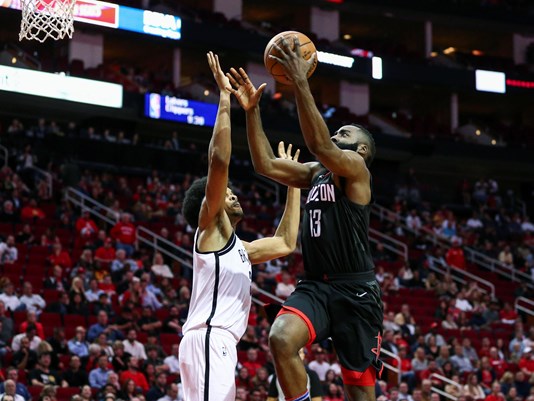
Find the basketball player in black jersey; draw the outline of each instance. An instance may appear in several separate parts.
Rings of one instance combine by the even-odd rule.
[[[287,76],[292,80],[301,128],[306,145],[319,162],[302,163],[276,158],[262,128],[258,103],[266,84],[255,89],[243,69],[232,69],[229,76],[233,92],[246,112],[248,141],[256,172],[287,185],[310,189],[302,225],[302,245],[306,278],[299,283],[295,291],[285,302],[272,327],[270,334],[270,346],[275,362],[276,372],[286,400],[299,401],[310,400],[306,387],[306,373],[298,354],[300,347],[331,337],[340,361],[345,389],[351,401],[375,401],[375,378],[381,373],[382,364],[379,359],[382,330],[383,309],[368,240],[370,206],[372,202],[370,165],[375,153],[375,145],[371,134],[361,126],[347,125],[339,128],[331,138],[328,129],[315,104],[306,76],[312,61],[305,61],[301,56],[299,43],[296,37],[293,51],[285,40],[279,48],[281,56],[276,60],[283,65]]]

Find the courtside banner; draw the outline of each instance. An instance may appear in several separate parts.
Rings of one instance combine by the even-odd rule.
[[[122,108],[123,102],[123,89],[122,85],[75,77],[68,76],[64,74],[54,74],[0,65],[0,90],[24,94],[95,105],[114,108]]]

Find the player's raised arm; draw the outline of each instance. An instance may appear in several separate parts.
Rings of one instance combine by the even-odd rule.
[[[305,188],[309,187],[313,173],[313,168],[314,164],[302,164],[289,159],[278,158],[274,155],[273,151],[262,126],[259,104],[260,98],[267,84],[262,84],[256,89],[245,72],[241,67],[238,71],[232,68],[230,73],[227,75],[232,85],[231,92],[235,95],[246,114],[247,134],[249,146],[254,167],[257,173],[277,181],[285,185],[294,187]]]
[[[355,152],[346,152],[342,150],[332,142],[328,128],[321,114],[317,108],[307,78],[307,73],[313,64],[314,56],[307,61],[302,57],[298,37],[294,37],[294,50],[291,49],[287,40],[282,38],[282,46],[273,45],[280,51],[280,57],[269,55],[283,65],[286,73],[293,83],[300,125],[307,147],[328,170],[337,175],[350,178],[358,177],[367,170],[365,163],[362,157]]]
[[[253,241],[249,243],[243,242],[251,263],[256,264],[288,255],[296,248],[298,234],[300,215],[300,189],[292,187],[288,187],[285,209],[281,220],[273,237],[264,238]],[[283,146],[279,148],[280,159],[291,161],[298,163],[299,150],[296,151],[294,156],[291,155],[292,144],[288,146],[287,153]]]
[[[199,227],[201,230],[211,223],[219,212],[224,209],[224,205],[228,182],[228,173],[231,156],[231,136],[230,113],[230,93],[227,89],[230,84],[228,79],[221,69],[218,57],[210,51],[207,55],[208,63],[216,81],[220,92],[219,106],[211,140],[209,145],[208,156],[208,169],[205,200],[202,205],[199,217]]]

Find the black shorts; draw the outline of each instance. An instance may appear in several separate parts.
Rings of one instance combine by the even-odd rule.
[[[310,343],[319,342],[331,337],[342,368],[351,371],[353,375],[363,374],[372,364],[381,373],[382,364],[379,358],[382,337],[383,309],[381,298],[381,291],[373,272],[369,272],[364,280],[354,279],[352,275],[344,275],[328,276],[327,281],[317,280],[302,280],[297,284],[296,289],[284,303],[284,310],[297,313],[306,323],[310,331]]]

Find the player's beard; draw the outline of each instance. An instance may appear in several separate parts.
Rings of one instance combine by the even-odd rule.
[[[351,144],[345,143],[335,142],[336,146],[341,149],[344,150],[349,150],[357,152],[359,143],[357,142]]]

